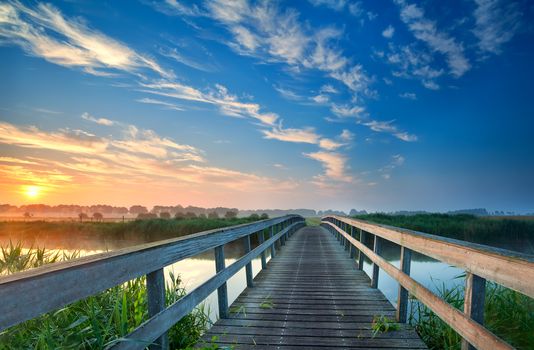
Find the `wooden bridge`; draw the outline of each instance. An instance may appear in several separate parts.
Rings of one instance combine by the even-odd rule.
[[[415,332],[405,325],[409,294],[426,305],[464,338],[463,349],[514,349],[483,326],[485,281],[490,280],[534,298],[534,260],[532,256],[422,233],[335,216],[323,217],[321,227],[305,227],[303,217],[293,215],[210,231],[91,256],[71,261],[45,266],[0,279],[0,331],[135,278],[146,275],[149,320],[112,345],[112,349],[168,349],[167,330],[191,311],[215,290],[217,290],[220,318],[199,343],[198,347],[218,345],[238,349],[348,349],[352,348],[411,349],[426,348]],[[410,277],[410,259],[412,250],[466,270],[465,306],[463,312],[451,306]],[[216,274],[184,297],[170,305],[165,305],[164,267],[212,249],[215,255]],[[399,282],[399,292],[395,309],[377,288],[380,269]],[[229,308],[226,281],[244,267],[247,279],[247,288]],[[383,239],[401,246],[400,269],[380,257]],[[245,255],[229,266],[225,266],[224,245],[240,239],[245,247]],[[372,335],[371,323],[375,316],[385,316],[399,322],[400,329]],[[262,271],[253,279],[251,260],[261,255]],[[364,256],[374,264],[370,280],[362,271]],[[257,235],[259,243],[254,249],[251,244],[251,235]],[[373,241],[372,249],[366,242]],[[267,264],[267,253],[272,259]]]

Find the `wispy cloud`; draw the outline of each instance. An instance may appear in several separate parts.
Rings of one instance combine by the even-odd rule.
[[[372,130],[376,132],[383,133],[388,133],[403,141],[408,142],[413,142],[418,140],[417,136],[400,130],[399,131],[398,127],[393,124],[394,120],[388,121],[382,121],[370,120],[372,121],[362,122],[362,124],[368,127]]]
[[[378,170],[378,171],[384,179],[388,180],[391,178],[391,174],[393,170],[401,166],[405,163],[405,159],[402,155],[398,154],[392,156],[391,159],[390,163],[379,169]]]
[[[182,107],[172,103],[156,99],[148,98],[142,98],[135,101],[146,104],[150,104],[159,105],[164,107],[167,109],[169,109],[178,111],[182,111],[186,110]]]
[[[414,93],[409,92],[405,92],[398,95],[401,96],[399,97],[406,99],[415,100],[417,99],[417,95]]]
[[[89,121],[99,124],[99,125],[110,126],[114,125],[114,123],[113,121],[106,118],[101,118],[95,117],[86,112],[84,113],[83,113],[81,117],[86,120]]]
[[[473,32],[479,41],[478,46],[483,52],[487,52],[495,54],[500,54],[502,50],[502,46],[513,38],[520,26],[520,20],[521,14],[518,9],[516,3],[510,2],[505,2],[497,0],[475,0],[476,6],[474,13],[476,24]]]
[[[27,7],[19,2],[0,3],[0,37],[7,41],[20,46],[30,55],[41,57],[53,63],[68,67],[78,67],[83,68],[85,72],[95,75],[109,75],[117,71],[136,73],[142,69],[151,71],[163,77],[170,78],[174,76],[172,72],[164,69],[152,58],[140,54],[123,44],[103,34],[89,28],[82,22],[64,17],[62,13],[52,5],[40,3],[34,8]]]
[[[324,169],[324,175],[319,175],[316,179],[322,182],[326,179],[335,180],[333,181],[350,182],[354,179],[346,173],[346,165],[347,159],[342,155],[338,153],[332,152],[318,151],[320,152],[305,153],[304,155],[309,158],[317,161],[321,163]]]
[[[331,107],[331,112],[340,117],[360,117],[365,111],[364,107],[358,106],[354,106],[342,105],[332,104]]]
[[[454,77],[459,77],[466,73],[471,67],[469,61],[465,55],[463,45],[457,41],[447,33],[442,31],[438,31],[435,21],[430,20],[426,18],[423,9],[414,4],[409,4],[404,0],[394,0],[400,6],[401,12],[401,19],[408,27],[412,32],[416,38],[426,43],[431,50],[445,55],[450,72]]]
[[[300,143],[317,144],[319,141],[320,137],[313,128],[282,128],[281,125],[270,130],[262,130],[263,135],[264,133],[264,138],[269,139],[273,139],[286,142]]]

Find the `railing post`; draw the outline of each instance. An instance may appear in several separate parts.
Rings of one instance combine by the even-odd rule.
[[[486,279],[466,271],[464,299],[464,313],[472,319],[482,325],[484,324],[484,314],[485,292]],[[462,339],[462,343],[461,350],[473,350],[477,349],[471,345],[464,339]]]
[[[350,243],[348,239],[346,237],[344,240],[345,246],[345,250],[348,251],[349,251],[350,246],[349,248]],[[347,233],[349,225],[345,223],[344,224],[344,231]]]
[[[228,317],[228,301],[227,284],[225,281],[217,290],[218,300],[219,318],[223,319]],[[225,246],[221,245],[215,248],[215,257],[216,271],[217,273],[224,269],[225,269],[225,260],[224,247]]]
[[[266,260],[265,249],[261,254],[261,263],[262,269],[265,269],[266,267]],[[262,230],[257,233],[258,237],[259,245],[263,244],[264,242],[264,230]]]
[[[397,303],[396,317],[398,322],[402,323],[406,323],[407,319],[408,292],[408,291],[399,284]],[[400,267],[401,271],[410,276],[411,258],[411,250],[401,245],[400,263]]]
[[[164,272],[163,267],[146,275],[147,294],[148,304],[148,314],[150,318],[165,309],[165,285]],[[169,346],[167,333],[165,333],[155,340],[153,344],[148,347],[152,350],[158,349],[167,350]]]
[[[379,267],[375,262],[373,265],[371,284],[372,289],[373,288],[377,288],[378,286],[379,271]],[[375,254],[380,255],[381,245],[381,239],[378,235],[374,235],[374,249],[373,249]]]
[[[271,259],[273,259],[276,255],[275,241],[273,244],[271,246]],[[270,227],[269,234],[269,238],[271,238],[275,235],[274,234],[275,225],[274,225]]]
[[[246,273],[247,287],[251,288],[254,286],[253,284],[252,263],[250,262],[246,264],[245,269]],[[246,254],[251,251],[251,246],[250,235],[248,234],[243,238],[244,246],[244,253]]]
[[[358,262],[358,268],[359,270],[363,270],[364,260],[364,255],[362,251],[360,250],[359,249]],[[366,244],[364,242],[365,236],[365,232],[361,229],[359,229],[359,240],[362,244]]]
[[[353,259],[355,258],[356,249],[354,245],[352,244],[350,244],[350,258]],[[350,235],[353,239],[354,238],[355,228],[354,226],[350,226]]]

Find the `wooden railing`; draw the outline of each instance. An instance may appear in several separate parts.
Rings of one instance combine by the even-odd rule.
[[[373,224],[364,221],[338,216],[322,217],[321,225],[333,233],[350,252],[352,259],[358,254],[358,268],[363,269],[364,256],[371,260],[373,267],[371,279],[371,286],[377,289],[378,283],[379,269],[385,271],[399,283],[399,292],[397,300],[397,321],[406,322],[407,314],[408,294],[410,294],[429,308],[463,338],[462,349],[514,349],[509,344],[496,336],[483,326],[484,314],[485,286],[487,280],[493,281],[501,285],[534,298],[534,256],[506,250],[384,225]],[[414,251],[462,269],[466,271],[464,313],[453,307],[416,281],[410,277],[411,251]],[[396,267],[381,257],[381,243],[384,239],[399,245],[401,249],[400,269]],[[368,248],[363,242],[365,235],[373,235],[373,249]]]
[[[276,253],[276,244],[283,246],[286,240],[299,228],[304,225],[304,220],[301,216],[291,215],[237,226],[201,232],[183,237],[156,242],[59,263],[52,264],[0,278],[0,331],[48,312],[53,311],[78,300],[91,296],[132,279],[146,275],[149,319],[120,341],[114,344],[113,348],[119,349],[168,348],[167,330],[185,316],[214,291],[218,290],[219,317],[226,318],[228,313],[228,300],[226,286],[226,281],[245,266],[248,287],[253,287],[252,260],[260,255],[262,268],[266,267],[265,250],[270,249],[272,258]],[[165,292],[164,267],[189,257],[197,255],[213,248],[215,253],[216,274],[201,285],[171,305],[165,306]],[[245,255],[229,266],[225,267],[224,252],[224,245],[238,239],[243,239]],[[257,233],[260,244],[251,250],[250,236]],[[268,230],[268,239],[264,238],[264,230]]]

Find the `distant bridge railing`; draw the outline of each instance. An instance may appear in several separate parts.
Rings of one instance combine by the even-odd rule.
[[[276,253],[276,244],[285,245],[285,241],[299,228],[304,225],[304,219],[296,214],[247,224],[206,231],[178,238],[160,241],[44,266],[5,277],[0,278],[0,331],[118,285],[132,279],[146,275],[148,306],[148,319],[128,335],[113,345],[113,349],[142,349],[148,346],[160,349],[168,348],[167,331],[182,318],[188,314],[199,304],[214,291],[218,290],[219,317],[224,318],[228,316],[228,302],[226,281],[245,266],[247,286],[253,287],[252,260],[261,255],[262,268],[266,267],[266,250],[270,249],[272,258]],[[215,256],[216,274],[201,285],[171,305],[165,306],[165,290],[164,267],[196,255],[214,248]],[[243,240],[246,254],[226,268],[223,245],[239,239]],[[259,245],[251,250],[251,234],[258,234]],[[268,230],[268,239],[264,237],[263,230]]]
[[[337,216],[322,217],[321,225],[334,234],[350,253],[353,259],[358,252],[358,269],[363,269],[364,256],[371,260],[373,267],[371,281],[371,286],[377,289],[378,283],[379,269],[383,270],[399,283],[399,292],[397,300],[397,321],[406,322],[407,315],[408,293],[423,303],[462,337],[462,349],[514,349],[510,345],[495,335],[483,326],[486,279],[516,291],[534,298],[534,256],[491,247],[390,226],[374,224],[359,220]],[[414,251],[462,269],[466,271],[464,313],[455,308],[410,277],[411,251]],[[399,245],[401,249],[400,262],[400,269],[396,267],[381,257],[381,243],[384,239]],[[363,242],[364,237],[369,234],[373,236],[373,249],[368,248]]]

